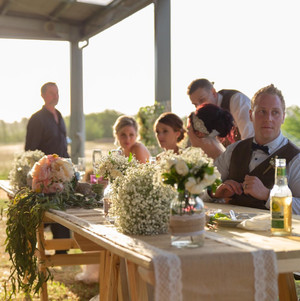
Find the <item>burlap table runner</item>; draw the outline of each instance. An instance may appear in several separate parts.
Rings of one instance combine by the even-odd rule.
[[[214,301],[275,301],[278,297],[276,256],[273,250],[259,249],[213,233],[208,233],[203,247],[192,249],[178,249],[170,246],[170,238],[168,234],[156,236],[126,236],[116,231],[113,227],[109,228],[82,220],[76,217],[69,217],[56,211],[60,215],[98,235],[105,237],[127,249],[152,259],[154,267],[155,279],[155,301],[191,301],[195,300]]]

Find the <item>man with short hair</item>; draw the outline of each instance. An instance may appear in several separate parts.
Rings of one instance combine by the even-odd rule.
[[[44,100],[44,105],[41,110],[32,115],[28,122],[25,146],[25,150],[35,150],[37,149],[43,151],[46,155],[55,153],[60,156],[65,158],[69,158],[69,155],[67,151],[66,128],[64,121],[60,112],[54,107],[57,105],[59,98],[58,88],[55,82],[48,82],[41,87],[41,95]]]
[[[218,188],[213,197],[227,199],[229,204],[265,209],[270,208],[270,192],[274,184],[275,174],[275,170],[271,162],[276,156],[286,159],[288,184],[293,196],[292,209],[294,214],[300,214],[300,149],[282,135],[281,129],[285,116],[285,101],[281,92],[272,84],[259,90],[254,96],[251,101],[250,118],[253,124],[255,133],[254,137],[239,141],[227,147],[225,151],[215,159],[214,163],[221,174],[223,182]]]
[[[230,112],[234,118],[235,124],[238,130],[235,136],[236,141],[241,139],[245,139],[254,135],[254,130],[249,118],[250,100],[247,96],[240,92],[236,90],[221,90],[217,92],[214,87],[212,82],[211,82],[206,79],[202,78],[203,79],[196,79],[189,85],[187,93],[188,94],[193,105],[196,107],[204,103],[211,103],[217,105],[222,108]]]
[[[28,122],[25,146],[25,151],[30,150],[42,150],[46,155],[51,154],[58,154],[60,157],[69,158],[69,155],[67,151],[66,128],[62,115],[55,107],[57,105],[59,98],[58,88],[55,82],[46,82],[41,88],[41,95],[44,100],[44,105],[42,109],[32,115]],[[53,234],[53,238],[70,238],[70,232],[68,228],[58,224],[50,224],[50,227]],[[60,250],[55,252],[58,254],[63,254],[67,252],[64,250]]]

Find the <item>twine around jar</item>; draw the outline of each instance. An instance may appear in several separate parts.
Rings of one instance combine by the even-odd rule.
[[[206,218],[205,220],[205,214],[206,213],[202,212],[200,214],[196,213],[195,213],[191,215],[171,215],[170,219],[169,228],[171,234],[174,235],[182,235],[180,234],[189,235],[195,235],[195,233],[201,232],[204,230]]]

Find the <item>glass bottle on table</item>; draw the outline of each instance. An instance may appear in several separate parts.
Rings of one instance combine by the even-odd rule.
[[[275,182],[270,194],[271,204],[270,203],[271,217],[271,229],[272,235],[279,236],[283,236],[290,235],[292,230],[292,193],[288,186],[287,182],[286,169],[286,159],[275,159]]]
[[[99,162],[102,155],[102,151],[99,149],[94,149],[92,155],[93,172],[97,179],[101,176],[98,173],[98,162]]]

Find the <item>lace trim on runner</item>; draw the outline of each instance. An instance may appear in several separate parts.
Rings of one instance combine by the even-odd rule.
[[[255,296],[255,301],[260,301],[277,300],[278,290],[277,281],[273,282],[275,278],[277,280],[278,271],[277,273],[276,257],[275,253],[271,250],[258,250],[252,252],[254,268],[254,274]]]
[[[150,248],[154,251],[155,255],[153,259],[153,262],[155,274],[155,301],[164,301],[168,300],[173,301],[182,301],[182,290],[181,267],[181,263],[179,258],[177,255],[154,248]]]
[[[278,284],[277,282],[278,274],[276,256],[275,252],[270,249],[260,249],[232,239],[221,237],[215,233],[206,232],[206,236],[211,239],[233,246],[243,249],[247,250],[251,250],[252,256],[253,258],[254,276],[255,301],[278,301]]]

